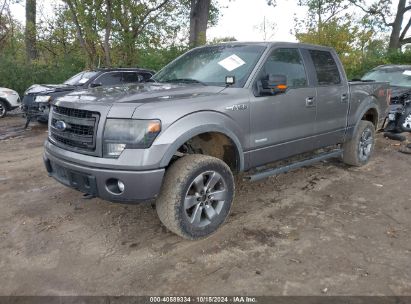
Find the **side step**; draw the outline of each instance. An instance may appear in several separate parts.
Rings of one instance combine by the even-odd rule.
[[[281,167],[269,169],[261,172],[259,172],[249,176],[246,176],[245,179],[251,181],[257,181],[265,178],[270,176],[277,175],[283,173],[319,162],[331,158],[336,158],[342,156],[343,150],[338,149],[328,152],[319,154],[312,158],[292,163]]]

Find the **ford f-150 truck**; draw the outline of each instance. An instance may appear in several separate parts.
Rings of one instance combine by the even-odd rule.
[[[376,131],[386,114],[389,98],[388,82],[348,82],[342,66],[334,49],[312,45],[289,43],[241,43],[237,42],[196,48],[179,57],[153,76],[151,82],[124,86],[99,87],[91,90],[76,91],[54,100],[50,114],[48,139],[45,143],[44,162],[49,175],[65,185],[77,189],[89,197],[99,197],[109,201],[131,202],[155,200],[158,216],[168,229],[185,238],[198,239],[214,233],[228,216],[234,198],[235,188],[233,174],[243,172],[243,177],[253,181],[332,157],[341,157],[346,164],[360,166],[367,164],[373,152]]]

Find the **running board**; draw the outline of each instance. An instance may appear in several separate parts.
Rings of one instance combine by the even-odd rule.
[[[245,179],[251,181],[257,181],[265,178],[271,176],[276,175],[306,166],[328,159],[333,158],[341,157],[343,152],[341,149],[337,149],[330,152],[322,153],[315,156],[315,157],[300,161],[291,164],[276,168],[269,169],[261,172],[256,173],[252,175],[246,176]]]

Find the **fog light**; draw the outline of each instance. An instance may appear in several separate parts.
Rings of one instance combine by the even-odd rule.
[[[111,194],[118,195],[122,194],[125,188],[125,186],[123,182],[119,180],[114,178],[111,178],[106,181],[106,188]]]
[[[123,182],[119,180],[118,181],[118,188],[120,192],[123,192],[125,188],[125,186]]]

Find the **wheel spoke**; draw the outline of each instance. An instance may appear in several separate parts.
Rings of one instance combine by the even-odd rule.
[[[219,182],[220,178],[221,178],[219,174],[215,172],[213,172],[208,181],[206,185],[206,188],[209,189],[213,189],[218,182]]]
[[[228,191],[224,189],[224,190],[215,191],[210,193],[211,199],[212,200],[221,201],[226,200],[228,193]]]
[[[198,199],[199,196],[195,195],[187,195],[184,202],[184,206],[185,210],[192,208],[195,205],[199,203],[197,199]]]
[[[370,138],[364,141],[363,142],[363,143],[365,146],[370,145],[373,143],[373,138]]]
[[[195,209],[190,220],[191,220],[191,223],[198,226],[200,224],[201,220],[201,218],[203,207],[198,204]]]
[[[197,193],[201,193],[201,191],[203,191],[205,186],[204,183],[204,178],[202,173],[201,175],[200,175],[195,179],[193,183],[196,191]]]
[[[210,205],[209,205],[204,208],[207,218],[211,221],[212,221],[212,220],[216,215],[217,214],[214,208]]]

